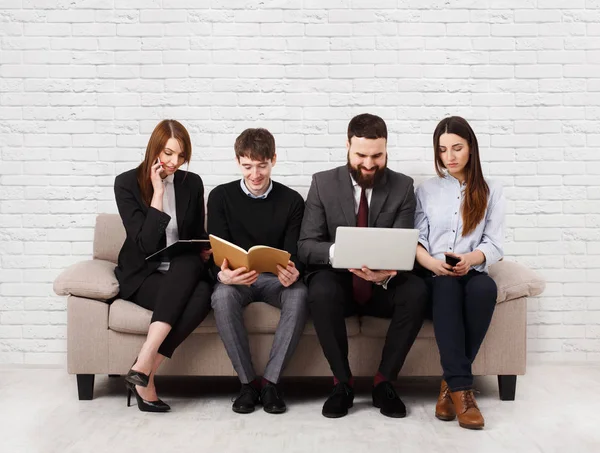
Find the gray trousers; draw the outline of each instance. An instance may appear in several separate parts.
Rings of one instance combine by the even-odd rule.
[[[267,273],[259,274],[257,281],[250,286],[238,285],[226,285],[218,282],[212,294],[211,300],[218,331],[234,368],[243,384],[250,383],[256,376],[252,363],[247,332],[244,322],[243,313],[244,308],[252,302],[262,301],[280,309],[281,313],[267,365],[263,377],[274,383],[278,382],[285,365],[295,350],[303,330],[308,315],[307,294],[307,287],[299,280],[286,289],[275,275]]]

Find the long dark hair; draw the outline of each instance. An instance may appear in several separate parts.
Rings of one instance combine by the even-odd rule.
[[[469,159],[464,169],[466,186],[465,195],[462,207],[462,215],[463,223],[462,236],[465,236],[474,231],[478,224],[484,218],[489,194],[489,188],[483,176],[480,160],[478,142],[474,132],[466,120],[461,117],[453,116],[444,119],[438,124],[434,132],[433,139],[436,172],[441,177],[445,177],[444,169],[446,168],[443,163],[440,154],[439,144],[441,135],[445,133],[458,135],[468,143],[469,149]]]
[[[175,120],[163,120],[157,125],[152,133],[147,145],[144,161],[137,167],[137,179],[144,202],[149,206],[151,202],[153,194],[153,188],[150,176],[151,168],[155,163],[160,154],[164,149],[168,140],[173,137],[178,141],[182,149],[182,154],[184,158],[184,163],[189,163],[192,153],[191,139],[188,132],[182,124]]]

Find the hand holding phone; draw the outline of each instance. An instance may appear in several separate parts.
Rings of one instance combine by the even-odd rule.
[[[460,261],[460,258],[457,257],[453,255],[446,253],[445,256],[445,262],[449,265],[453,267],[457,265]]]
[[[150,177],[153,187],[155,193],[161,193],[164,188],[162,181],[161,173],[164,171],[162,167],[162,163],[158,157],[157,160],[152,166],[150,172]]]

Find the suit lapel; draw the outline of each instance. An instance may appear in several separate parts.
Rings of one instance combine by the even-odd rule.
[[[369,228],[375,226],[376,221],[389,194],[389,189],[387,186],[387,168],[382,178],[379,182],[373,189],[369,211],[369,223],[368,221]]]
[[[185,172],[181,171],[175,172],[174,184],[176,203],[176,211],[178,232],[181,237],[182,232],[182,228],[188,208],[190,197],[190,193],[187,181],[184,180]]]
[[[345,217],[346,221],[349,226],[356,226],[356,220],[354,196],[352,182],[350,175],[346,166],[339,167],[338,174],[338,178],[339,182],[338,187],[339,190],[338,195],[339,202]]]

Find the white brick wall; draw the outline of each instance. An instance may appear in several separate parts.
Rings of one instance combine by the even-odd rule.
[[[506,251],[510,258],[534,268],[549,281],[545,296],[529,301],[529,349],[533,359],[600,360],[600,0],[215,0],[0,0],[0,363],[62,363],[65,357],[65,300],[53,295],[51,282],[63,267],[90,256],[94,219],[97,212],[116,212],[112,189],[115,175],[139,163],[152,128],[161,118],[178,118],[191,130],[195,155],[190,169],[201,174],[208,188],[236,177],[232,141],[245,127],[261,125],[275,133],[280,159],[275,171],[276,178],[306,193],[312,173],[343,163],[346,122],[355,114],[367,111],[383,115],[390,129],[390,166],[414,177],[419,182],[433,174],[431,136],[436,123],[446,115],[459,114],[471,121],[481,143],[485,174],[504,182],[508,203]]]

